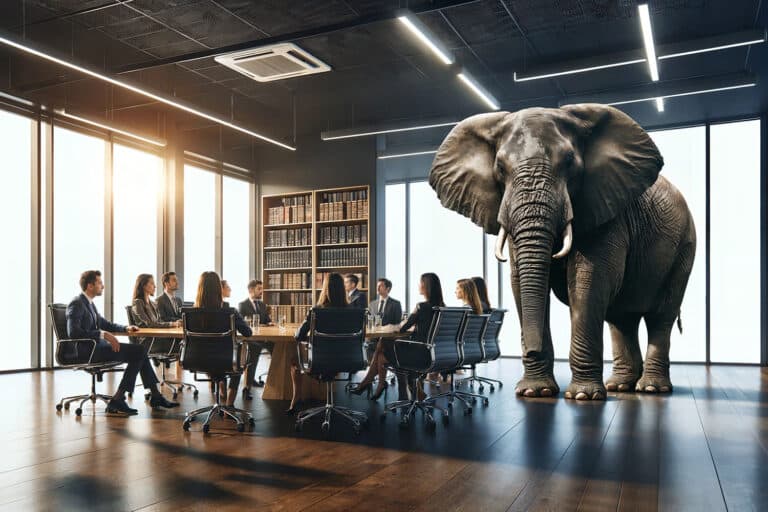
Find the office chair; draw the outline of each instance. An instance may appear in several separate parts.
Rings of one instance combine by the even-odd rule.
[[[483,360],[483,338],[490,316],[485,314],[480,315],[469,313],[462,327],[457,341],[460,355],[460,362],[453,368],[448,370],[450,377],[450,387],[449,391],[429,397],[428,401],[433,401],[443,397],[448,397],[448,407],[451,408],[456,398],[465,405],[464,414],[468,415],[472,414],[472,406],[478,399],[482,400],[483,405],[487,407],[489,400],[481,395],[457,390],[455,385],[454,378],[455,371],[465,365],[474,365]]]
[[[483,336],[483,357],[480,363],[486,363],[498,359],[500,356],[499,336],[506,310],[502,309],[493,309],[489,315],[488,325]],[[504,386],[502,381],[485,377],[477,376],[475,364],[470,364],[471,376],[456,381],[458,386],[465,382],[469,384],[470,388],[474,388],[474,381],[479,383],[478,391],[482,393],[484,390],[484,383],[489,385],[491,393],[495,390],[494,384],[498,384],[499,389]]]
[[[235,421],[237,430],[243,433],[247,423],[253,428],[254,421],[250,412],[241,409],[220,405],[219,384],[228,377],[242,374],[247,351],[242,350],[242,342],[238,340],[234,322],[234,314],[227,310],[195,308],[184,308],[182,316],[184,335],[182,342],[180,361],[183,369],[195,373],[195,381],[210,380],[214,382],[215,404],[186,413],[182,426],[184,431],[189,431],[191,422],[201,415],[206,414],[202,427],[204,434],[210,431],[210,421],[216,414],[230,418]],[[196,373],[206,373],[210,379],[196,379]]]
[[[352,423],[355,433],[359,433],[362,427],[368,423],[368,418],[365,413],[336,405],[334,401],[333,384],[338,373],[353,373],[365,368],[366,362],[363,345],[365,336],[366,310],[354,308],[316,308],[311,309],[309,340],[297,344],[299,367],[302,373],[326,384],[326,401],[325,405],[304,410],[297,414],[296,429],[301,430],[304,424],[310,419],[317,416],[323,416],[321,428],[327,434],[330,430],[330,424],[333,413]]]
[[[55,355],[57,363],[62,367],[83,371],[91,375],[91,390],[89,394],[64,397],[56,406],[57,411],[64,409],[69,410],[71,402],[80,401],[80,405],[75,409],[76,416],[81,416],[86,402],[91,401],[95,406],[97,399],[107,403],[113,398],[109,395],[96,393],[96,382],[103,382],[103,373],[123,371],[122,362],[92,362],[97,342],[91,339],[72,339],[68,338],[65,304],[49,304],[48,308],[53,329],[57,340]]]
[[[465,308],[445,307],[436,307],[426,342],[404,339],[396,339],[394,343],[395,361],[390,363],[396,373],[403,373],[411,384],[411,398],[386,404],[385,411],[394,412],[402,410],[400,424],[403,428],[408,426],[416,410],[422,410],[429,430],[435,430],[436,423],[432,413],[435,409],[442,413],[443,423],[449,423],[448,410],[440,407],[428,397],[423,400],[418,400],[418,380],[430,372],[441,371],[457,367],[461,361],[458,340],[469,310]]]
[[[148,357],[154,362],[155,366],[161,366],[161,374],[160,385],[168,387],[172,392],[172,397],[177,399],[178,391],[183,391],[184,386],[193,391],[193,397],[197,398],[198,394],[198,389],[194,384],[182,381],[172,380],[166,380],[166,369],[170,368],[171,363],[178,361],[180,349],[180,340],[176,338],[150,338],[148,341],[146,338],[142,344],[147,346]],[[129,322],[133,325],[138,325],[131,306],[125,306],[126,311]],[[130,343],[140,343],[138,338],[134,336],[129,336]],[[149,400],[150,394],[145,392],[145,399]]]

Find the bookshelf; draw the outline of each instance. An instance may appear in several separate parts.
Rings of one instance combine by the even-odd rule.
[[[357,186],[262,196],[262,263],[265,301],[272,308],[273,320],[285,315],[287,323],[300,323],[317,300],[326,274],[332,272],[357,274],[360,279],[359,289],[367,294],[370,286],[370,190],[368,186]]]

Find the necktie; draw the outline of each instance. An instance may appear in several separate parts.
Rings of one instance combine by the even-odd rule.
[[[98,327],[98,312],[97,312],[95,304],[91,302],[89,302],[90,307],[94,322],[97,327]]]
[[[380,300],[379,303],[378,314],[381,315],[382,315],[385,303],[385,300]]]

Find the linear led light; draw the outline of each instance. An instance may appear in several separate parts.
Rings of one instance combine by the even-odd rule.
[[[159,140],[146,137],[101,123],[85,118],[80,117],[69,113],[62,109],[55,109],[55,113],[64,117],[86,124],[136,139],[156,146],[162,147],[166,147],[166,142]]]
[[[385,155],[378,156],[378,160],[389,159],[407,157],[414,156],[431,154],[435,154],[438,150],[431,150],[427,151],[424,151],[405,153]]]
[[[664,102],[663,97],[656,97],[655,100],[656,105],[658,112],[664,112]]]
[[[455,61],[449,51],[441,47],[440,43],[439,43],[428,35],[428,30],[420,22],[415,21],[404,15],[398,17],[398,20],[404,24],[414,35],[438,57],[445,65],[450,65]]]
[[[648,63],[650,74],[653,81],[658,81],[659,77],[657,61],[649,12],[647,4],[639,4],[638,8],[646,55],[646,59]]]
[[[493,110],[499,110],[500,106],[497,100],[465,72],[462,72],[457,75],[459,79],[487,105]]]
[[[520,82],[540,79],[549,78],[571,74],[577,74],[597,70],[623,66],[645,62],[646,59],[632,59],[634,60],[620,61],[618,62],[568,70],[564,71],[526,77],[520,78],[517,77],[517,72],[513,73],[514,82]]]
[[[726,49],[763,43],[765,42],[765,36],[764,38],[733,43],[724,45],[709,47],[687,51],[663,55],[661,55],[657,58],[660,60],[675,58],[696,54],[716,51]]]
[[[339,135],[321,135],[321,139],[325,141],[369,136],[382,134],[402,132],[450,126],[453,126],[459,123],[459,121],[449,121],[451,122],[446,122],[397,128],[365,131]]]
[[[609,103],[607,104],[612,106],[656,100],[660,98],[663,99],[678,97],[716,92],[737,89],[756,86],[756,82],[723,87],[706,89],[665,95],[661,96],[657,96],[635,99]]]
[[[62,66],[85,74],[92,77],[149,98],[159,102],[224,126],[259,139],[292,151],[296,148],[252,131],[217,117],[195,109],[172,100],[102,74],[42,52],[8,39],[0,37],[0,43],[7,45],[27,53],[55,63]]]

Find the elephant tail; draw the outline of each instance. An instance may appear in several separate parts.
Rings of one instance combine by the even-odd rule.
[[[681,334],[683,333],[683,329],[681,317],[681,315],[679,312],[677,319],[677,326],[680,333]]]

